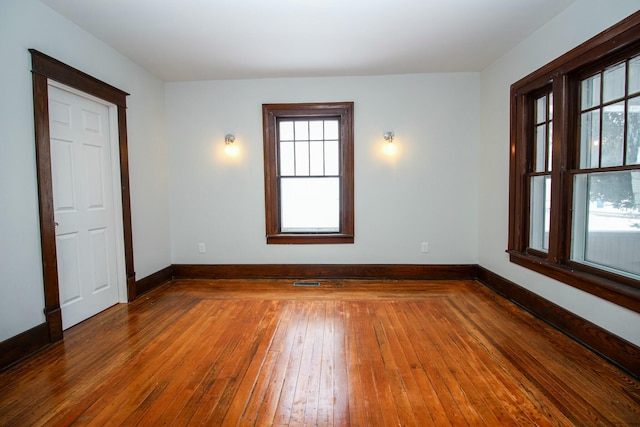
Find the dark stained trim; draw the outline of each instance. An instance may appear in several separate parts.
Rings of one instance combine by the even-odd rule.
[[[589,293],[636,312],[640,313],[640,289],[630,285],[625,284],[625,278],[620,278],[620,280],[609,280],[601,275],[591,274],[588,272],[586,266],[577,266],[573,268],[569,265],[556,265],[541,258],[515,252],[510,252],[509,255],[511,262]]]
[[[45,305],[44,310],[50,343],[63,339],[57,264],[50,145],[48,99],[48,80],[50,79],[117,105],[121,188],[125,260],[128,300],[134,300],[136,295],[131,220],[131,212],[127,147],[126,108],[126,93],[38,51],[31,48],[34,107],[34,121],[38,191]]]
[[[187,264],[175,264],[173,273],[175,279],[188,278],[213,279],[240,279],[285,278],[298,279],[321,278],[330,279],[337,278],[370,279],[374,280],[379,279],[472,279],[477,276],[477,267],[473,265],[427,265],[405,264],[267,264],[207,265]]]
[[[118,105],[117,109],[118,117],[119,156],[120,168],[122,217],[123,225],[124,247],[126,278],[127,285],[128,301],[134,301],[137,295],[136,290],[136,286],[133,245],[133,234],[131,212],[128,149],[127,127],[126,114],[126,106]]]
[[[327,103],[279,104],[262,104],[263,120],[265,208],[266,244],[350,244],[354,242],[354,102],[333,102]],[[280,206],[280,191],[278,165],[278,120],[299,118],[308,119],[314,117],[322,118],[331,117],[340,117],[340,232],[332,233],[286,233],[281,231]]]
[[[136,284],[138,296],[152,290],[174,279],[249,279],[272,278],[309,279],[343,279],[347,278],[364,279],[428,280],[437,279],[476,279],[493,291],[531,313],[631,375],[640,378],[640,348],[516,284],[478,265],[418,265],[406,264],[398,265],[372,264],[344,265],[288,264],[199,265],[178,264],[169,266],[140,280]],[[48,327],[45,323],[0,343],[0,371],[49,345]]]
[[[524,77],[512,85],[516,95],[527,93],[548,83],[551,76],[573,72],[589,64],[593,64],[619,52],[623,51],[638,42],[638,27],[640,23],[640,12],[636,12],[567,52],[544,66]]]
[[[32,73],[33,83],[35,140],[36,162],[38,188],[39,214],[44,291],[44,311],[46,323],[49,329],[48,336],[52,343],[62,339],[62,327],[61,310],[59,302],[59,293],[55,236],[52,175],[51,168],[51,159],[49,135],[48,88],[47,77],[37,73]]]
[[[602,357],[635,377],[640,379],[640,348],[555,304],[520,286],[484,268],[479,266],[477,279],[493,291],[511,301],[591,350]]]
[[[508,250],[510,261],[524,267],[634,311],[640,313],[640,280],[593,267],[571,260],[573,181],[572,171],[579,165],[579,147],[577,131],[580,118],[574,106],[579,104],[579,79],[640,51],[640,12],[636,12],[512,85],[510,91],[510,158],[509,181],[509,229]],[[547,253],[534,250],[528,244],[530,201],[529,176],[532,172],[533,148],[533,104],[536,94],[552,84],[554,100],[554,112],[553,141],[558,143],[553,144],[553,165],[551,173],[551,221]],[[638,166],[626,165],[618,170],[629,170]]]
[[[49,327],[45,322],[39,325],[0,343],[0,371],[4,370],[25,358],[45,348],[50,345],[50,340],[48,331]]]
[[[34,49],[29,49],[32,61],[32,71],[45,76],[51,79],[119,106],[126,107],[126,98],[129,94],[95,78],[81,71],[71,67],[53,58]]]
[[[136,295],[139,296],[155,288],[172,280],[173,278],[173,272],[175,266],[171,265],[157,272],[145,277],[146,278],[141,279],[136,282]]]

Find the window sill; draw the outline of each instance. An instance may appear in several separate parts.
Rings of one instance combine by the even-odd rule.
[[[514,263],[594,295],[636,312],[640,312],[640,288],[631,284],[608,279],[599,276],[579,269],[562,265],[553,264],[545,260],[538,257],[514,251],[507,251],[510,257],[510,261]]]
[[[354,235],[350,234],[329,234],[297,233],[280,233],[282,234],[271,235],[267,235],[267,244],[349,244],[354,243]]]

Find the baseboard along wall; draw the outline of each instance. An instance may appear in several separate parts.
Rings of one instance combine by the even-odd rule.
[[[472,264],[438,265],[391,264],[237,264],[220,265],[174,264],[135,282],[136,298],[174,279],[254,279],[267,278],[306,279],[437,280],[455,280],[470,279],[479,281],[497,294],[509,300],[560,331],[636,378],[640,378],[640,348],[526,289],[478,265]],[[0,370],[3,370],[36,352],[50,345],[46,323],[31,329],[0,343]]]

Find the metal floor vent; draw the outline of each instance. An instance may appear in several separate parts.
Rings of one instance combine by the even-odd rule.
[[[293,284],[293,286],[310,287],[316,286],[320,286],[320,282],[308,282],[294,281]]]

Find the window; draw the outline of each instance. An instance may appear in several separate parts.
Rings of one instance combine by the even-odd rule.
[[[509,252],[511,261],[626,307],[640,312],[640,13],[637,13],[516,83],[511,87],[511,138]]]
[[[636,56],[580,79],[579,161],[577,169],[572,171],[573,181],[572,241],[571,260],[634,278],[640,279],[640,89],[640,56]]]
[[[552,167],[551,158],[552,125],[553,105],[553,94],[548,88],[544,90],[543,94],[535,98],[534,109],[534,149],[532,170],[529,176],[531,200],[530,219],[530,247],[542,251],[548,251],[549,238],[550,210],[551,172]]]
[[[267,243],[354,243],[353,162],[353,103],[283,104],[263,104],[265,195],[266,231]]]

